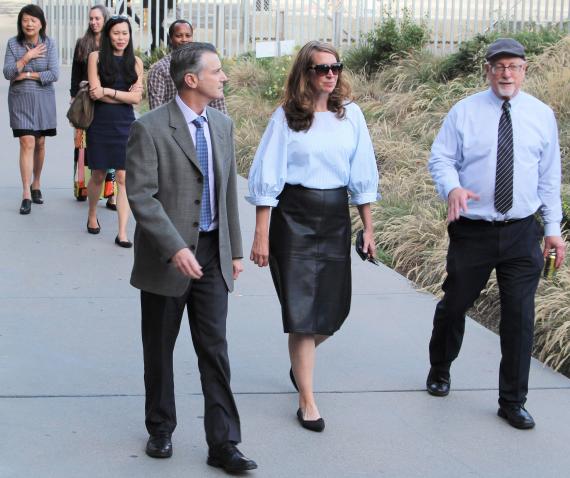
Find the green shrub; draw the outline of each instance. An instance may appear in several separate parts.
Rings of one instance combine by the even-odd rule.
[[[471,39],[462,43],[457,52],[450,55],[446,58],[441,67],[441,73],[440,81],[448,81],[457,77],[482,72],[482,66],[485,61],[485,54],[489,45],[498,38],[503,37],[508,37],[513,38],[520,42],[525,48],[527,57],[531,57],[543,53],[547,47],[559,41],[564,36],[564,32],[555,27],[551,27],[547,28],[534,25],[529,25],[526,30],[514,33],[508,33],[504,31],[497,31],[484,34],[478,34]]]
[[[165,56],[170,53],[170,49],[164,46],[159,47],[161,48],[157,48],[150,53],[145,53],[138,49],[135,52],[136,55],[140,57],[143,63],[144,69],[146,72],[152,65]]]
[[[358,72],[362,71],[369,75],[385,65],[415,50],[420,50],[427,44],[429,37],[426,25],[415,23],[407,11],[404,11],[403,19],[399,22],[389,15],[387,19],[373,30],[363,36],[361,44],[350,49],[346,53],[343,60],[347,67],[353,71]]]

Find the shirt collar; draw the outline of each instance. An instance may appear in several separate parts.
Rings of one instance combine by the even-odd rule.
[[[193,111],[190,107],[185,104],[177,93],[175,100],[181,111],[187,123],[188,124],[192,123],[199,115]],[[208,122],[207,113],[207,108],[205,108],[201,116]]]
[[[488,95],[491,102],[494,106],[495,105],[500,111],[505,100],[499,97],[493,92],[492,88],[488,88]],[[519,90],[515,96],[509,100],[510,106],[511,104],[511,109],[520,101],[523,94],[522,90]]]

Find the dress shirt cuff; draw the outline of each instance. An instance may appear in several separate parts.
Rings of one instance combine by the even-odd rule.
[[[561,236],[561,228],[559,223],[546,223],[544,227],[544,235],[547,236]]]
[[[245,199],[251,204],[255,206],[265,206],[276,207],[279,201],[275,198],[270,196],[246,196]]]
[[[381,199],[380,193],[376,192],[374,193],[362,193],[351,195],[350,200],[350,205],[359,205],[376,202]]]

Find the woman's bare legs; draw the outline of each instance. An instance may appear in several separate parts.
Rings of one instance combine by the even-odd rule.
[[[315,361],[315,355],[316,347],[326,340],[329,336],[309,334],[304,334],[290,333],[288,341],[290,358],[293,372],[299,391],[299,407],[303,412],[303,418],[306,420],[316,420],[321,417],[314,398],[313,387],[313,377]]]
[[[130,212],[130,208],[127,197],[125,185],[125,170],[116,170],[115,179],[117,183],[118,189],[116,200],[117,211],[118,215],[118,225],[119,229],[118,234],[119,241],[128,241],[127,232],[127,226]]]
[[[34,157],[36,138],[31,135],[27,135],[19,137],[20,149],[19,162],[22,184],[23,190],[22,199],[31,199],[31,195],[30,188],[32,184],[32,176],[34,168]]]
[[[91,170],[91,178],[87,187],[89,205],[88,214],[88,227],[97,228],[98,226],[96,208],[101,194],[101,190],[106,174],[106,170]]]
[[[45,137],[41,137],[35,138],[35,144],[33,156],[33,179],[30,187],[34,190],[40,189],[40,179],[42,171],[45,158]]]

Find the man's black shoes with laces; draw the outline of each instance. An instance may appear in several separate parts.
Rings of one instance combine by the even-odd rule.
[[[535,424],[533,417],[530,414],[522,405],[501,405],[497,413],[498,416],[507,420],[510,425],[518,429],[529,429],[534,428]]]
[[[172,456],[172,444],[170,436],[160,435],[151,435],[148,440],[146,447],[146,454],[151,457],[156,458],[168,458]]]
[[[256,469],[257,465],[254,461],[244,456],[233,443],[229,442],[222,445],[210,448],[207,464],[214,467],[223,468],[226,472],[237,473]]]

